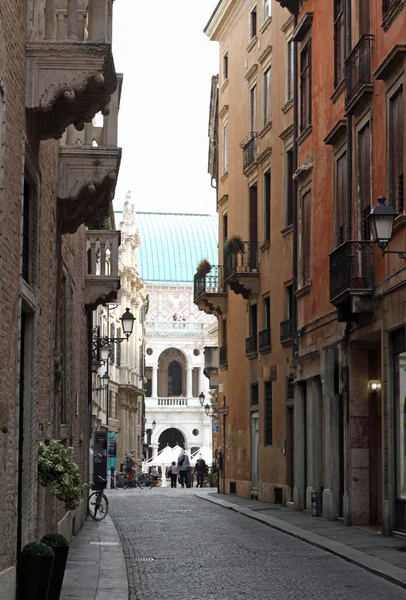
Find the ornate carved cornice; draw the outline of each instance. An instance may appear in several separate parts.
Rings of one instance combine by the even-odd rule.
[[[28,113],[35,113],[35,124],[40,127],[41,139],[60,138],[64,130],[71,124],[75,124],[78,129],[83,128],[83,123],[90,122],[97,113],[102,111],[108,114],[108,103],[117,86],[117,81],[110,43],[96,42],[63,42],[51,40],[28,42],[26,46],[27,73],[26,105]]]

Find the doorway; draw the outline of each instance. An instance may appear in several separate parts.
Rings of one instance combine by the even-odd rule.
[[[172,448],[178,445],[184,449],[185,449],[185,439],[182,433],[178,429],[174,428],[169,428],[162,433],[159,438],[158,443],[158,450],[159,452],[165,448],[166,446],[170,446]]]
[[[169,364],[168,369],[168,396],[180,396],[182,393],[182,367],[178,361],[174,360]]]
[[[258,465],[259,443],[259,413],[253,413],[251,416],[251,467],[252,487],[253,491],[258,489],[259,478]]]

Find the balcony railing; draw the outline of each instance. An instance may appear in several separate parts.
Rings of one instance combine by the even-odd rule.
[[[159,397],[158,400],[158,406],[168,406],[172,407],[179,406],[188,406],[188,399],[185,397]]]
[[[226,366],[228,362],[227,357],[227,345],[225,345],[220,347],[219,357],[219,361],[220,367],[222,367]]]
[[[288,342],[292,341],[292,319],[290,318],[280,323],[280,340],[282,344]]]
[[[262,352],[269,351],[271,348],[271,333],[269,328],[268,328],[259,332],[259,351]]]
[[[227,282],[235,273],[247,273],[258,272],[258,243],[243,241],[240,250],[234,251],[226,252],[224,258],[224,280]]]
[[[373,290],[373,243],[366,241],[349,241],[344,243],[334,250],[330,255],[330,301],[335,305],[339,304],[343,295],[352,290]]]
[[[374,37],[371,33],[362,36],[348,57],[345,64],[346,80],[346,104],[347,110],[353,100],[363,86],[373,87],[372,68],[372,44]]]
[[[86,242],[87,260],[85,278],[85,302],[87,310],[94,310],[99,304],[115,301],[120,287],[120,277],[118,271],[118,250],[121,240],[120,231],[110,231],[88,230],[86,233]]]
[[[224,278],[224,270],[223,266],[213,265],[208,273],[197,272],[194,276],[194,303],[203,296],[207,294],[225,293]]]
[[[257,346],[258,340],[257,335],[253,335],[247,338],[246,339],[246,356],[249,358],[253,358],[258,355],[257,354],[257,350],[258,352]]]
[[[250,132],[246,138],[241,142],[240,146],[243,150],[243,172],[256,162],[257,158],[257,141],[258,135],[254,132]]]
[[[191,332],[203,332],[204,327],[204,323],[197,322],[183,321],[173,321],[168,322],[156,321],[147,321],[145,324],[147,332],[150,334],[156,334],[160,332],[167,334],[171,332],[175,334]]]

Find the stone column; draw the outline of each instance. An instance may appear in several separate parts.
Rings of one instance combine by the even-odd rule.
[[[151,394],[152,398],[157,398],[158,370],[158,369],[157,365],[153,365],[152,368],[152,385]]]
[[[45,39],[55,39],[55,0],[46,0],[45,11]]]
[[[107,38],[107,4],[106,0],[89,0],[88,16],[89,30],[89,40],[94,41],[105,42]]]
[[[321,367],[323,386],[324,422],[324,467],[323,481],[324,485],[323,498],[323,517],[327,519],[334,520],[339,516],[339,495],[340,491],[339,476],[339,398],[335,394],[334,382],[335,352],[335,348],[327,348],[322,354],[322,365]]]
[[[294,385],[294,429],[295,433],[294,448],[294,470],[295,474],[294,481],[294,506],[296,510],[302,510],[305,506],[305,489],[306,471],[305,459],[306,437],[306,414],[305,410],[306,398],[306,384],[301,382]]]
[[[150,445],[152,449],[152,458],[155,458],[158,454],[158,443],[151,443]]]
[[[186,392],[187,398],[191,398],[192,396],[192,377],[193,367],[189,365],[187,367],[187,394]]]

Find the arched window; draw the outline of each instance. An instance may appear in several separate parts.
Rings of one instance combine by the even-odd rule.
[[[178,361],[174,360],[169,364],[168,369],[168,396],[180,396],[182,393],[182,367]]]

